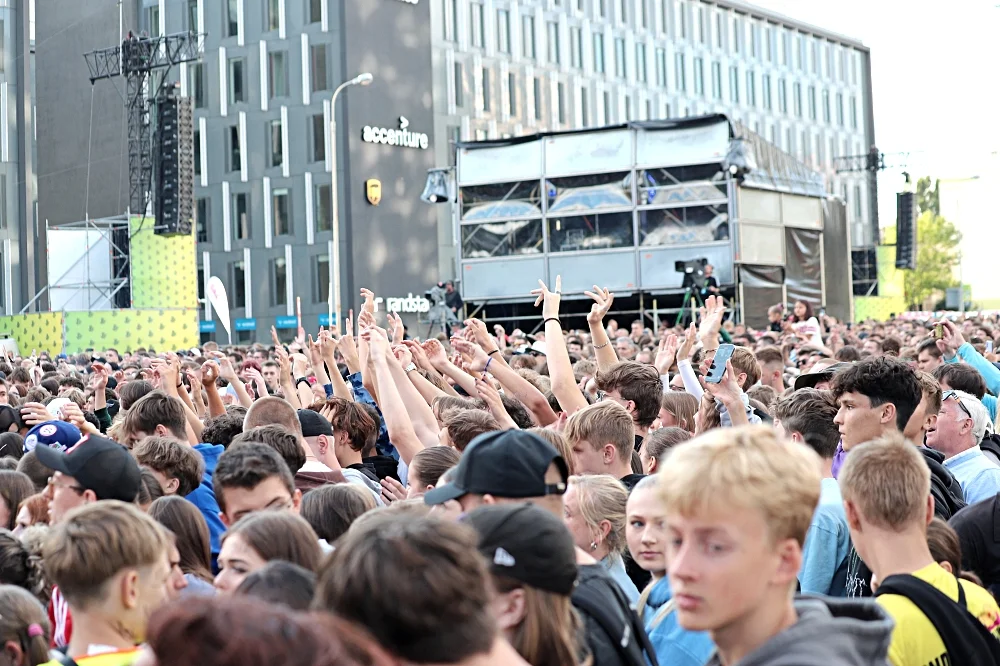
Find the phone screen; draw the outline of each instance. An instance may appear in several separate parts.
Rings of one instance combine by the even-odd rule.
[[[709,371],[705,378],[705,382],[716,383],[720,383],[726,371],[726,364],[732,356],[735,348],[733,344],[721,344],[716,353]]]

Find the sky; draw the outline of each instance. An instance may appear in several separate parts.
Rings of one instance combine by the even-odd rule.
[[[905,165],[914,178],[925,175],[941,178],[961,178],[979,174],[1000,150],[1000,89],[995,72],[997,34],[1000,29],[1000,0],[750,0],[753,4],[858,39],[871,49],[875,130],[876,143],[891,165]],[[893,193],[903,187],[902,168],[893,168],[879,177],[881,224],[892,224],[895,216]],[[906,158],[892,153],[910,153]]]

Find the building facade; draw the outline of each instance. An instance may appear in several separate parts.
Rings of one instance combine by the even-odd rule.
[[[431,0],[434,49],[434,81],[438,164],[453,163],[454,141],[496,139],[544,131],[571,130],[626,122],[725,113],[827,177],[829,193],[842,197],[848,205],[853,246],[872,246],[877,238],[877,199],[866,174],[835,174],[835,157],[864,154],[875,144],[871,88],[870,52],[861,42],[734,0]],[[455,259],[450,231],[441,247],[443,267]],[[442,226],[451,225],[451,217],[442,213]]]

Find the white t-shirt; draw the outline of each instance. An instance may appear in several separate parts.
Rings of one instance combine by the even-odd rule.
[[[818,321],[815,317],[811,317],[805,321],[795,322],[792,323],[792,327],[798,336],[809,338],[810,344],[822,347],[824,346],[821,333],[822,330]]]

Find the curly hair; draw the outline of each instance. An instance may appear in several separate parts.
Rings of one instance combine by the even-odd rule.
[[[904,430],[909,419],[921,401],[922,395],[921,385],[914,370],[897,358],[885,356],[864,360],[835,374],[831,387],[835,399],[839,399],[844,393],[855,393],[868,397],[873,408],[889,403],[894,405],[896,410],[896,425],[900,431]]]

